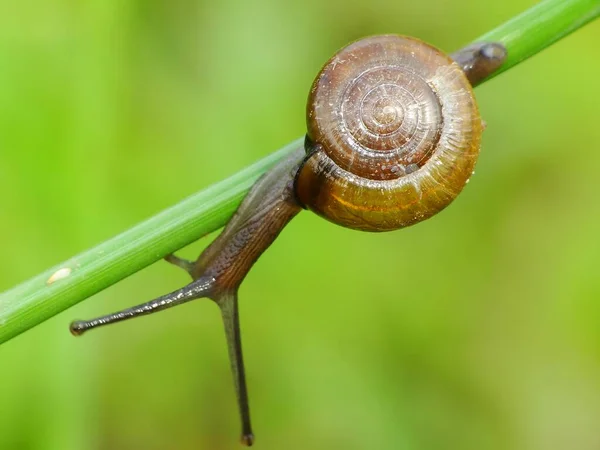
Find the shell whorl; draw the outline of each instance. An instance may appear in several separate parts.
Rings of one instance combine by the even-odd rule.
[[[375,231],[396,229],[427,218],[447,206],[459,193],[470,176],[479,151],[481,122],[471,86],[460,68],[449,56],[419,40],[396,35],[385,35],[362,39],[344,48],[328,61],[315,80],[309,95],[307,110],[307,151],[312,154],[301,169],[296,181],[298,199],[307,207],[328,219],[347,227]]]
[[[396,41],[396,46],[385,45],[390,38],[383,36],[376,41],[372,38],[354,43],[334,56],[324,68],[315,82],[309,100],[308,137],[322,144],[326,153],[342,168],[372,179],[393,179],[404,175],[408,166],[415,164],[420,167],[425,163],[437,146],[443,123],[442,106],[433,85],[428,82],[435,77],[436,66],[423,63],[415,54],[428,47],[414,49],[416,41],[405,39]]]

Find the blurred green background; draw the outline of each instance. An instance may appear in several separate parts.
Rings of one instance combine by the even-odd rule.
[[[600,449],[600,188],[599,23],[594,23],[476,90],[483,116],[488,124],[476,175],[458,201],[434,219],[402,231],[376,235],[339,228],[308,213],[300,214],[256,265],[241,290],[241,316],[254,427],[259,449]],[[305,101],[310,84],[323,63],[342,45],[368,34],[395,32],[417,36],[446,50],[452,51],[534,4],[533,0],[486,2],[477,0],[365,1],[329,0],[115,1],[24,0],[0,3],[0,228],[3,257],[0,263],[1,291],[124,230],[198,190],[224,178],[303,134]],[[0,347],[0,449],[237,449],[239,423],[218,309],[208,301],[197,301],[153,316],[106,328],[76,340],[68,332],[68,323],[142,302],[188,283],[185,273],[160,262]],[[179,253],[193,259],[210,240],[206,238]]]

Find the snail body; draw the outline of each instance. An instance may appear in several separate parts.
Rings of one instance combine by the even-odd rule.
[[[304,207],[341,226],[367,231],[387,231],[408,226],[432,216],[447,206],[461,191],[471,175],[478,155],[483,127],[472,88],[500,67],[506,56],[505,47],[496,43],[475,44],[449,56],[422,41],[398,35],[382,35],[359,40],[342,49],[327,62],[313,83],[309,96],[307,110],[307,133],[304,145],[300,145],[258,181],[252,188],[220,235],[193,263],[169,254],[165,259],[187,271],[194,281],[180,289],[138,306],[92,320],[72,322],[70,329],[73,334],[79,335],[92,328],[156,312],[198,298],[210,298],[221,308],[242,424],[242,444],[252,445],[254,438],[251,427],[242,353],[238,308],[238,288],[254,263],[275,239],[288,222]]]

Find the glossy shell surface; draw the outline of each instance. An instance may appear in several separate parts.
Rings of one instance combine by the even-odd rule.
[[[307,151],[311,154],[296,177],[296,195],[303,205],[329,220],[347,227],[369,231],[387,231],[407,226],[430,217],[448,205],[461,191],[471,175],[479,153],[482,125],[472,88],[459,66],[447,55],[422,41],[398,35],[385,35],[362,39],[342,49],[327,62],[313,83],[307,106]]]

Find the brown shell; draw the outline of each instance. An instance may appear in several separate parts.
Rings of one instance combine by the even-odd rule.
[[[398,35],[384,35],[362,39],[342,49],[327,62],[313,83],[307,105],[307,151],[311,154],[296,177],[296,195],[303,205],[329,220],[349,228],[371,231],[387,231],[407,226],[430,217],[445,207],[459,194],[471,175],[479,152],[482,125],[472,88],[460,67],[448,56],[422,41]]]

